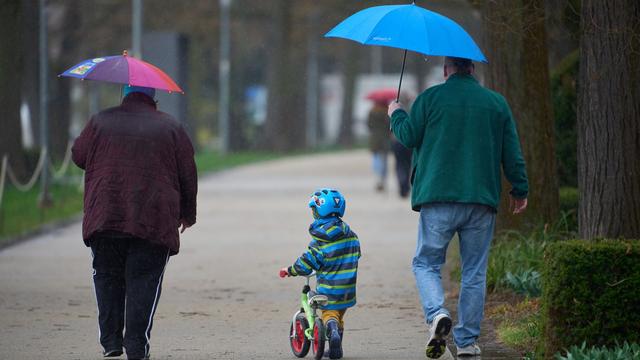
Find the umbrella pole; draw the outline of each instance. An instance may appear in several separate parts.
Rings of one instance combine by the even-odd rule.
[[[403,60],[402,67],[399,84],[398,89],[396,102],[399,102],[400,93],[403,75],[405,67],[407,52],[407,50],[405,50]]]

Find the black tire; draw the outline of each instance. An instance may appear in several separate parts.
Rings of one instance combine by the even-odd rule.
[[[305,313],[299,313],[296,317],[294,322],[291,323],[289,335],[289,341],[292,352],[296,357],[301,358],[305,357],[308,353],[310,348],[311,342],[305,335],[305,330],[309,328],[309,325]],[[294,330],[298,332],[294,335]]]
[[[326,338],[325,333],[325,329],[322,321],[320,318],[316,318],[314,324],[313,333],[312,331],[313,336],[312,345],[312,350],[315,360],[321,360],[323,356],[324,352]]]

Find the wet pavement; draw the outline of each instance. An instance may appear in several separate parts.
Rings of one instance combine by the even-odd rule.
[[[277,273],[279,268],[291,264],[309,242],[307,230],[311,218],[307,205],[309,196],[316,188],[328,186],[340,189],[347,199],[347,210],[344,218],[360,237],[363,255],[360,263],[358,282],[358,305],[346,312],[345,359],[424,359],[425,328],[411,269],[417,226],[417,214],[411,211],[407,200],[397,197],[394,177],[389,179],[389,191],[382,193],[375,193],[368,152],[364,151],[349,152],[292,158],[244,167],[204,177],[201,181],[198,202],[198,223],[183,235],[181,253],[171,259],[166,271],[162,295],[156,314],[151,340],[152,359],[293,359],[288,342],[289,322],[298,305],[299,293],[304,281],[300,278],[279,279]],[[76,223],[0,251],[0,359],[101,359],[101,349],[97,342],[96,306],[91,278],[91,254],[81,241],[81,225]],[[485,332],[480,339],[484,359],[517,359],[518,355],[501,348],[491,332]]]

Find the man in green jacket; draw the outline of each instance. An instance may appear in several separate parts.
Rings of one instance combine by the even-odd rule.
[[[480,355],[481,351],[476,341],[480,333],[486,290],[486,271],[489,251],[495,225],[495,219],[501,191],[501,169],[511,184],[512,211],[519,214],[527,207],[528,181],[515,123],[509,107],[503,96],[480,85],[473,75],[475,65],[468,59],[446,57],[444,65],[445,83],[428,88],[416,99],[409,115],[397,101],[390,104],[388,112],[393,133],[402,144],[413,149],[412,180],[412,209],[420,212],[417,252],[413,260],[413,268],[429,332],[426,350],[427,357],[439,358],[446,350],[445,338],[452,325],[449,311],[444,307],[444,294],[440,274],[448,245],[456,231],[459,237],[462,274],[458,306],[458,322],[453,331],[458,355]]]

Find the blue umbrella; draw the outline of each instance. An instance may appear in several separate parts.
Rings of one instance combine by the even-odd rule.
[[[325,37],[335,37],[349,39],[367,45],[375,45],[399,48],[405,50],[398,92],[399,96],[406,59],[407,50],[414,51],[425,55],[459,57],[484,62],[488,62],[478,46],[471,37],[459,24],[444,16],[413,4],[404,5],[394,5],[376,6],[359,11],[344,20],[325,35]]]

